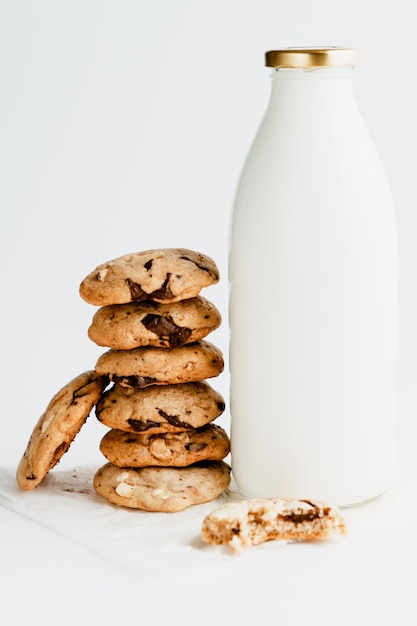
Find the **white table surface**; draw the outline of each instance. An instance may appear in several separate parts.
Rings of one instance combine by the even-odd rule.
[[[413,451],[413,441],[408,438],[401,447],[396,483],[390,492],[372,503],[344,511],[349,530],[348,537],[322,543],[275,545],[271,542],[238,556],[222,557],[218,565],[189,567],[185,561],[176,568],[146,573],[132,573],[108,562],[88,549],[0,505],[1,595],[1,614],[8,617],[4,624],[85,624],[90,617],[96,624],[139,624],[234,625],[240,622],[262,624],[263,619],[273,624],[417,624],[416,460]]]

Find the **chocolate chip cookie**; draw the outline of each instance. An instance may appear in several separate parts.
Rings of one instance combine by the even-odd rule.
[[[45,476],[56,464],[68,449],[108,383],[107,376],[98,375],[95,371],[88,371],[79,375],[62,388],[51,400],[35,426],[23,456],[17,468],[16,477],[18,484],[22,490],[30,490],[39,485]]]
[[[109,463],[100,468],[95,474],[93,483],[95,491],[111,503],[119,506],[155,512],[177,512],[192,506],[213,500],[226,490],[230,483],[230,466],[223,461],[206,461],[183,468],[160,467],[130,468],[121,468]]]
[[[191,250],[179,248],[169,248],[144,251],[125,255],[101,264],[85,277],[80,286],[79,291],[82,298],[90,304],[100,306],[150,300],[163,303],[175,302],[197,296],[203,288],[213,285],[219,281],[219,271],[213,260],[205,255]]]
[[[221,316],[217,309],[212,303],[200,296],[175,303],[167,304],[153,303],[149,301],[137,303],[118,304],[101,307],[95,314],[88,330],[88,337],[99,346],[104,346],[118,350],[128,350],[143,346],[166,347],[176,347],[200,340],[220,326]]]
[[[221,350],[206,340],[193,343],[174,348],[141,347],[129,350],[115,350],[111,349],[100,356],[96,364],[97,373],[109,376],[110,380],[118,382],[121,386],[143,388],[150,385],[162,385],[183,383],[202,380],[217,376],[224,370],[224,362]]]
[[[323,539],[336,534],[344,535],[346,531],[345,522],[338,508],[321,502],[286,498],[274,499],[258,499],[254,498],[225,505],[212,512],[203,520],[202,529],[202,539],[209,544],[220,545],[228,545],[233,551],[238,552],[246,548],[271,540],[293,541]]]
[[[198,381],[189,383],[161,386],[154,385],[141,389],[126,387],[116,384],[104,393],[98,402],[95,409],[97,419],[110,428],[117,429],[133,433],[143,433],[150,434],[171,432],[175,433],[204,426],[219,417],[225,411],[225,403],[222,395],[215,390],[205,381]]]
[[[145,434],[135,434],[119,430],[112,429],[103,437],[100,443],[100,451],[111,463],[119,467],[135,467],[158,466],[184,467],[205,460],[222,460],[228,455],[230,448],[228,435],[220,426],[210,424],[198,429],[194,429],[177,433]]]

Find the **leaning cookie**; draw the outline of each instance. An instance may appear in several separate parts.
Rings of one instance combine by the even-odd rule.
[[[169,248],[144,251],[125,255],[101,264],[86,276],[80,286],[79,291],[82,298],[88,303],[99,306],[147,300],[165,303],[173,302],[197,296],[203,288],[213,285],[219,281],[219,271],[213,260],[205,255],[191,250],[179,248]]]
[[[168,347],[175,347],[200,340],[220,326],[222,316],[213,304],[200,296],[170,304],[164,304],[147,302],[110,305],[102,307],[96,312],[88,331],[89,338],[99,346],[105,346],[118,350],[127,350],[143,346]]]
[[[187,383],[161,386],[154,385],[141,389],[126,387],[116,384],[102,395],[95,408],[96,416],[99,421],[110,428],[117,429],[133,433],[143,433],[150,434],[171,432],[175,433],[191,429],[199,428],[211,422],[221,415],[225,409],[225,403],[222,395],[211,387],[205,380]]]
[[[175,384],[196,381],[218,376],[224,370],[224,363],[222,353],[216,346],[205,340],[173,348],[142,347],[129,350],[115,350],[111,349],[100,356],[96,364],[96,371],[100,374],[108,375],[111,380],[123,386],[142,388],[151,385],[158,385]]]
[[[28,491],[38,486],[46,475],[56,464],[69,447],[82,426],[108,383],[107,377],[98,374],[94,371],[88,371],[79,375],[62,388],[51,400],[35,426],[23,456],[17,468],[16,477],[18,484],[22,490]]]
[[[154,512],[177,512],[192,506],[213,500],[226,490],[230,483],[230,466],[223,461],[207,461],[183,468],[160,467],[132,468],[123,469],[109,463],[100,468],[95,474],[93,484],[95,491],[111,503],[120,506]]]
[[[276,499],[258,499],[254,498],[235,503],[231,503],[217,509],[205,517],[202,526],[202,539],[207,543],[217,545],[228,545],[233,551],[238,552],[244,549],[267,541],[274,540],[294,541],[323,539],[333,535],[342,535],[346,534],[345,522],[338,508],[324,503],[315,501],[284,498]]]
[[[158,466],[185,467],[204,460],[223,460],[228,454],[230,450],[229,438],[225,430],[217,425],[210,424],[200,429],[194,429],[177,433],[163,433],[151,435],[143,435],[112,429],[103,437],[100,443],[100,451],[111,463],[119,467],[137,467]]]

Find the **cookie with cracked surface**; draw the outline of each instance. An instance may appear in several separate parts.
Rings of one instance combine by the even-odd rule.
[[[108,383],[107,377],[100,375],[92,370],[78,375],[53,396],[46,409],[35,426],[17,470],[16,477],[19,487],[26,491],[33,489],[39,485],[49,471],[53,468],[70,446],[75,437],[83,425]]]
[[[205,340],[173,348],[161,348],[148,346],[136,348],[129,350],[117,350],[111,349],[100,356],[96,364],[96,370],[99,374],[108,375],[111,381],[119,383],[121,386],[143,388],[152,385],[176,384],[202,380],[218,376],[224,370],[224,362],[222,353],[217,347]]]
[[[194,382],[162,386],[153,385],[142,389],[126,387],[116,384],[102,394],[95,408],[96,417],[102,423],[110,428],[135,433],[153,434],[158,433],[175,433],[191,429],[199,428],[211,422],[221,415],[225,409],[225,403],[222,395],[215,390],[205,381]]]
[[[200,340],[220,326],[222,316],[213,304],[201,296],[192,298],[175,303],[167,304],[154,303],[149,301],[110,305],[102,307],[95,313],[88,331],[89,338],[99,346],[104,346],[118,350],[129,350],[137,347],[148,346],[172,348]]]
[[[191,506],[211,501],[221,495],[228,487],[230,483],[230,466],[223,461],[206,461],[182,468],[164,467],[120,468],[108,462],[95,473],[93,484],[95,491],[113,505],[154,512],[175,512],[183,510]]]
[[[229,438],[225,430],[218,425],[210,424],[198,429],[193,429],[177,433],[143,434],[132,433],[113,429],[104,435],[100,443],[100,450],[109,462],[119,467],[137,467],[158,466],[185,467],[204,460],[223,460],[228,454],[230,450]]]
[[[207,543],[217,545],[227,545],[235,552],[272,540],[294,541],[323,539],[335,535],[346,535],[346,527],[344,519],[338,508],[318,501],[285,498],[271,499],[254,498],[225,505],[215,510],[205,517],[202,524],[201,537]]]
[[[99,306],[149,300],[164,303],[175,302],[197,296],[202,289],[218,282],[220,277],[218,268],[214,261],[208,256],[198,252],[183,248],[167,248],[150,250],[127,254],[99,265],[83,279],[79,288],[80,296],[88,303]]]

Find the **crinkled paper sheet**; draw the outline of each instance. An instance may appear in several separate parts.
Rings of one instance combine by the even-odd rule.
[[[232,558],[229,549],[206,545],[201,538],[201,527],[204,517],[214,509],[228,502],[239,500],[242,496],[234,485],[216,500],[205,504],[193,506],[183,511],[175,513],[155,513],[126,509],[109,504],[105,499],[95,493],[92,484],[96,468],[82,465],[71,470],[53,470],[34,491],[22,492],[16,483],[14,471],[0,468],[0,504],[5,507],[83,546],[113,564],[138,573],[160,572],[162,565],[164,570],[178,571],[178,567],[211,566]]]

